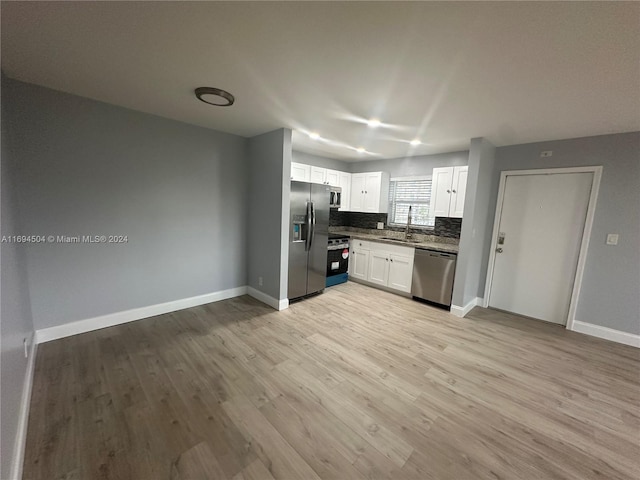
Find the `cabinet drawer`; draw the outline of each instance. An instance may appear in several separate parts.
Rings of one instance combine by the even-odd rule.
[[[390,254],[396,254],[406,256],[413,258],[415,253],[415,248],[413,247],[398,245],[384,243],[374,242],[369,242],[369,250],[382,251],[386,252]]]
[[[353,249],[366,250],[370,250],[371,248],[371,242],[363,240],[356,239],[352,239],[350,243],[350,248]]]

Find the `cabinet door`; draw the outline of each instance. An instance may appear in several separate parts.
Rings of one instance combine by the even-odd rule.
[[[318,167],[312,166],[311,167],[310,178],[310,182],[313,183],[325,184],[326,180],[326,169]]]
[[[363,249],[356,249],[351,249],[351,260],[349,266],[349,276],[358,279],[363,280],[367,280],[368,275],[368,271],[370,251]]]
[[[339,177],[340,179],[340,174],[341,172],[334,170],[326,169],[325,180],[326,183],[332,186],[336,186],[336,187],[340,186]]]
[[[351,177],[351,195],[350,210],[358,212],[364,212],[364,200],[365,182],[365,178],[364,174],[353,174]]]
[[[293,162],[291,164],[291,180],[309,182],[310,178],[310,172],[311,166]]]
[[[431,216],[445,217],[449,217],[449,213],[452,191],[453,171],[454,171],[453,167],[447,167],[443,168],[433,168],[431,207]]]
[[[388,284],[389,266],[389,256],[386,252],[373,250],[370,252],[369,267],[369,274],[367,280],[373,283],[385,286]]]
[[[370,174],[366,174],[365,178],[364,187],[365,192],[364,199],[364,212],[377,213],[380,211],[380,191],[381,175],[378,173],[372,173]]]
[[[388,287],[405,292],[410,292],[413,272],[413,258],[409,256],[396,254],[389,254],[389,264]]]
[[[342,190],[340,211],[350,211],[351,189],[351,174],[344,172],[339,172],[339,186]]]
[[[454,170],[452,184],[452,194],[450,206],[449,216],[452,217],[462,218],[463,214],[466,190],[467,177],[468,173],[468,169],[467,165],[462,167],[454,167]]]

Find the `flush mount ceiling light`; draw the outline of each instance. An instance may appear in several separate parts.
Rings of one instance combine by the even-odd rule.
[[[372,128],[376,128],[380,126],[381,124],[380,120],[376,118],[373,118],[367,121],[368,126]]]
[[[417,138],[412,140],[411,139],[410,144],[413,146],[417,146],[421,144],[422,142],[418,139]]]
[[[195,89],[195,96],[201,101],[208,104],[216,106],[232,106],[235,100],[234,96],[230,93],[224,90],[212,87],[200,87]]]
[[[364,147],[359,147],[355,150],[359,153],[364,153],[366,151]]]
[[[309,137],[314,140],[316,140],[320,138],[320,135],[316,132],[311,132],[310,134],[309,132]]]

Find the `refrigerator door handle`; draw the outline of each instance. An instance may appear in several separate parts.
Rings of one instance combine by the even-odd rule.
[[[309,238],[309,249],[310,251],[312,245],[313,239],[315,235],[315,230],[316,218],[314,204],[313,202],[309,202],[310,208],[310,231],[308,236]]]
[[[311,202],[308,201],[306,204],[306,213],[305,220],[306,226],[305,251],[309,251],[310,250],[311,228]]]

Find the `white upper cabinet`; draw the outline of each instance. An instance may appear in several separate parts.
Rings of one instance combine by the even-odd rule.
[[[352,174],[345,172],[338,172],[338,185],[341,189],[341,207],[338,209],[341,211],[350,211],[351,184],[351,180]]]
[[[462,218],[466,193],[466,188],[468,172],[468,167],[454,167],[454,172],[452,186],[452,196],[450,208],[450,217],[455,217]]]
[[[330,186],[340,187],[342,192],[341,199],[341,206],[338,210],[345,211],[350,211],[351,189],[351,175],[350,173],[292,162],[291,165],[291,180],[332,185]]]
[[[310,166],[310,183],[326,184],[326,169],[320,167]]]
[[[308,165],[292,162],[291,165],[291,180],[308,182],[310,181],[311,167]]]
[[[454,167],[434,168],[432,182],[431,216],[438,217],[456,217],[461,218],[463,215],[468,169],[467,166]]]
[[[453,176],[453,167],[447,167],[445,168],[434,168],[433,171],[432,181],[431,210],[431,217],[449,217],[449,208],[451,197],[451,192]]]
[[[341,172],[335,170],[327,169],[326,168],[325,177],[325,182],[330,185],[336,187],[340,186],[339,182],[340,174]]]
[[[366,173],[357,173],[351,175],[351,195],[350,210],[354,211],[370,213],[386,213],[388,209],[389,179],[388,173],[382,172],[370,172]]]

